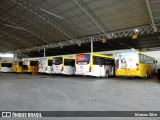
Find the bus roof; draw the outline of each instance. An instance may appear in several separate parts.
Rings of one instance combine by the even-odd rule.
[[[40,60],[35,60],[29,59],[25,59],[21,61],[38,61]]]
[[[13,63],[11,62],[0,62],[1,63]]]
[[[42,59],[47,58],[45,59],[53,60],[55,58],[51,57],[41,57],[38,59]]]
[[[78,55],[89,54],[93,56],[93,55],[96,56],[108,58],[114,59],[114,57],[113,56],[109,56],[101,54],[93,53],[79,53],[81,54],[76,54]]]
[[[147,55],[137,50],[133,49],[134,50],[129,50],[118,52],[115,53],[124,53],[128,51],[133,51],[139,53],[137,54],[141,54],[155,59],[154,57]]]
[[[57,56],[53,58],[56,58],[61,57],[65,59],[75,59],[75,57],[65,56]]]
[[[137,51],[139,53],[146,56],[156,59],[154,57],[147,55],[141,52]]]

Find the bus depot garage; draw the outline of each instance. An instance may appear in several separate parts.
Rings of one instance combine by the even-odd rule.
[[[92,119],[98,120],[101,119],[123,119],[130,120],[146,116],[141,119],[149,119],[145,117],[152,117],[156,120],[160,113],[160,52],[160,0],[80,0],[37,0],[33,1],[29,0],[0,0],[0,24],[1,28],[0,33],[0,117],[49,117],[45,119],[57,119],[51,117],[63,117],[58,119],[72,119],[76,120],[82,118],[87,120]],[[28,113],[34,113],[36,115],[28,116]]]

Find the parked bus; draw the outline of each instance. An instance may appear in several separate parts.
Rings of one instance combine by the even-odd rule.
[[[75,74],[78,75],[84,75],[100,77],[105,77],[114,76],[115,72],[114,74],[114,57],[112,56],[108,56],[100,54],[91,53],[87,53],[85,54],[78,54],[76,55],[75,70]]]
[[[64,57],[62,56],[60,57],[54,57],[53,64],[53,73],[58,74],[73,75],[74,74],[75,62],[75,58],[68,57]]]
[[[11,72],[12,70],[12,63],[8,62],[0,62],[0,71],[3,72]]]
[[[14,61],[12,64],[12,72],[19,72],[17,73],[23,72],[23,61]]]
[[[136,76],[148,78],[147,77],[150,75],[155,73],[155,62],[156,62],[154,58],[144,54],[135,50],[129,50],[122,52],[118,52],[114,54],[115,58],[116,68],[115,74],[116,72],[116,76]]]
[[[39,67],[38,72],[41,73],[52,73],[52,70],[53,58],[42,57],[44,58],[39,58]]]
[[[27,72],[30,73],[34,71],[36,68],[38,71],[38,63],[39,61],[38,60],[26,59],[24,60],[23,61],[23,72]]]

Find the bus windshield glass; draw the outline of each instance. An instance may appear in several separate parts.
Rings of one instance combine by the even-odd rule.
[[[62,57],[55,57],[54,60],[54,64],[57,65],[63,64],[62,63]]]
[[[28,60],[24,60],[23,63],[23,65],[29,65],[29,61]]]
[[[80,54],[82,55],[77,55],[76,58],[76,63],[82,65],[86,65],[90,63],[90,55],[88,54]]]
[[[67,66],[72,66],[72,68],[75,64],[75,60],[73,59],[64,59],[64,65]]]
[[[48,60],[48,66],[52,66],[53,60]]]
[[[38,66],[38,61],[30,61],[30,66]]]
[[[19,62],[19,66],[23,66],[23,62]]]
[[[2,62],[1,67],[6,67],[11,68],[12,67],[12,63],[3,63]]]

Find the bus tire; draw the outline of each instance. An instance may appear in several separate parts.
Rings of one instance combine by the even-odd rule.
[[[109,78],[109,71],[106,71],[105,74],[105,78]]]

